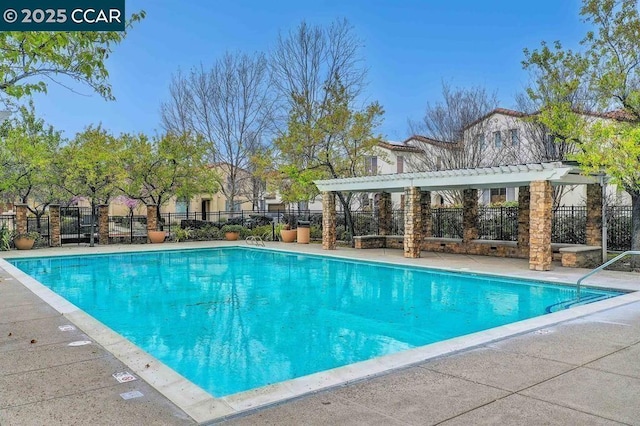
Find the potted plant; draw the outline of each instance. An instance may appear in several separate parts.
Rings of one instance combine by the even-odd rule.
[[[15,233],[13,236],[13,240],[15,247],[19,250],[28,250],[32,249],[37,239],[40,238],[40,233],[33,231],[22,233]]]
[[[291,243],[295,241],[297,234],[297,230],[295,229],[292,230],[290,225],[288,223],[284,223],[286,224],[283,224],[280,230],[280,234],[282,242],[289,243]]]
[[[229,241],[234,241],[238,239],[240,233],[244,228],[240,225],[225,225],[221,228],[221,232],[223,232],[225,236],[225,239]]]
[[[166,240],[166,235],[165,231],[159,230],[148,230],[147,232],[148,238],[150,243],[162,243]]]

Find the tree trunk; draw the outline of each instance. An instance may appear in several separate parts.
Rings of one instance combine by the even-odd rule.
[[[91,205],[91,213],[90,234],[90,247],[94,247],[95,243],[94,239],[95,221],[96,217],[95,210],[95,204],[92,198]]]
[[[156,203],[156,211],[157,227],[159,231],[163,231],[164,229],[164,222],[160,212],[161,208],[160,206],[160,202]]]
[[[350,241],[353,247],[354,242],[353,237],[355,232],[353,220],[351,212],[349,206],[349,202],[341,191],[336,193],[343,208],[344,213],[345,217],[345,222],[346,228],[350,236]]]
[[[640,250],[640,189],[632,190],[627,189],[627,190],[631,196],[632,202],[632,215],[631,238],[631,250],[638,251]],[[640,270],[640,256],[631,256],[631,268],[635,270]]]

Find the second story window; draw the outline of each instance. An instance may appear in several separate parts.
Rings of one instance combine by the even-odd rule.
[[[494,146],[497,148],[501,147],[502,145],[502,136],[500,131],[497,131],[493,133],[494,142]]]
[[[476,134],[474,137],[474,141],[476,146],[481,150],[484,150],[486,146],[485,138],[484,134]]]
[[[377,165],[377,156],[370,156],[366,158],[366,170],[367,174],[372,175],[376,175],[377,173],[378,166]]]
[[[519,144],[519,133],[518,129],[510,129],[510,133],[511,143],[512,146],[518,146]]]
[[[402,156],[397,156],[397,173],[403,173],[404,171],[404,157]]]

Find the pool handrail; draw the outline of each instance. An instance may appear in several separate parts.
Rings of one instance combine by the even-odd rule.
[[[627,256],[628,255],[640,255],[640,251],[634,250],[629,250],[631,251],[626,251],[622,253],[591,271],[583,276],[577,280],[576,286],[577,290],[577,297],[579,301],[580,295],[581,285],[582,281],[591,276],[610,265]]]

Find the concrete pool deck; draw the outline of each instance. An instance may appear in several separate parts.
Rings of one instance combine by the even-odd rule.
[[[460,338],[436,351],[420,351],[388,361],[366,364],[352,377],[349,371],[337,374],[351,383],[344,385],[337,381],[327,390],[321,390],[228,419],[228,424],[435,424],[443,422],[447,424],[640,424],[640,299],[636,293],[571,310],[576,314],[538,317],[525,328],[506,327],[479,338]],[[0,424],[191,424],[213,416],[190,416],[182,408],[198,405],[198,395],[180,395],[186,404],[176,404],[175,388],[171,400],[157,390],[164,387],[153,382],[154,362],[139,364],[145,358],[133,358],[139,365],[124,364],[120,359],[127,350],[95,340],[95,331],[73,321],[73,315],[63,315],[27,288],[0,266]],[[574,282],[588,270],[562,268],[556,264],[550,272],[532,272],[524,260],[422,252],[421,259],[404,259],[400,250],[358,250],[340,248],[334,252],[323,251],[318,245],[267,243],[268,248],[482,273],[490,273],[558,282]],[[98,247],[72,246],[23,252],[0,252],[0,257],[42,256],[209,247],[232,245],[223,242]],[[640,274],[604,271],[585,283],[633,291],[640,290]],[[256,394],[227,400],[228,406],[248,409],[278,400]],[[312,391],[317,389],[302,381],[286,387],[285,398],[296,397],[295,390]],[[112,374],[126,371],[133,373],[139,380],[119,384]],[[95,341],[85,346],[68,346],[72,341]],[[409,366],[382,374],[390,367]],[[218,413],[223,416],[240,410]]]

